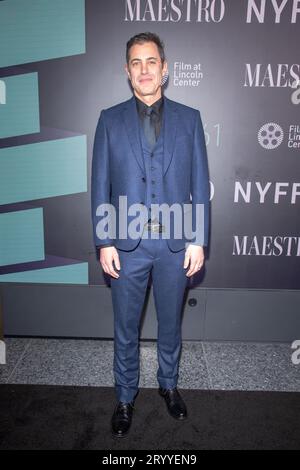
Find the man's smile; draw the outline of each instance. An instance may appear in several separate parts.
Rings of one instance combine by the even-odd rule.
[[[147,81],[152,81],[152,78],[143,78],[139,80],[141,82],[139,83],[149,82]]]

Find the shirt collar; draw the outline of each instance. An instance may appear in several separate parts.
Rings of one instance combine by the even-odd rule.
[[[151,105],[151,106],[156,114],[159,115],[162,109],[163,103],[163,94],[158,100]],[[148,106],[136,96],[135,96],[137,107],[139,113],[142,114],[144,111]]]

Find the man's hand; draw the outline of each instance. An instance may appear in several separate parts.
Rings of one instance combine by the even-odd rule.
[[[184,264],[184,268],[187,268],[190,262],[189,270],[186,274],[186,276],[190,277],[191,276],[200,270],[203,265],[204,261],[204,251],[202,246],[194,245],[190,244],[187,248],[185,254]]]
[[[114,262],[116,269],[120,270],[121,269],[120,265],[119,256],[117,250],[114,246],[110,246],[108,247],[101,247],[100,250],[100,262],[104,271],[108,274],[115,278],[119,278],[119,274],[115,271],[113,263]]]

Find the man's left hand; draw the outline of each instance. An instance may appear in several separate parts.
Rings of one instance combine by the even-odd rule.
[[[187,271],[186,276],[190,277],[201,269],[203,265],[204,261],[204,251],[202,246],[194,245],[190,244],[187,248],[185,254],[184,264],[184,268],[187,268],[189,264],[190,264],[188,272]]]

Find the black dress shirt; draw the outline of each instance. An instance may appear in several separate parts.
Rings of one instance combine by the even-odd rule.
[[[151,124],[154,126],[155,130],[156,140],[158,137],[160,132],[162,120],[163,106],[163,96],[156,101],[156,102],[151,105],[153,112],[151,115]],[[138,114],[141,120],[143,120],[145,116],[145,109],[149,107],[137,97],[135,96],[137,106]]]

